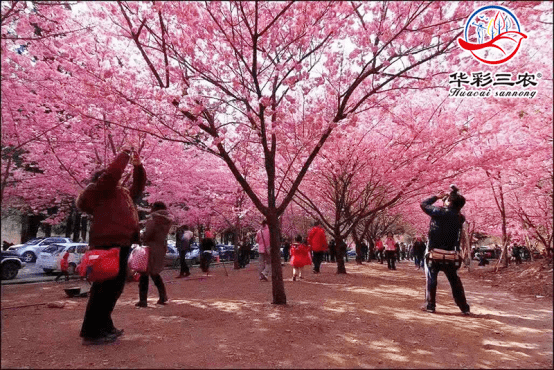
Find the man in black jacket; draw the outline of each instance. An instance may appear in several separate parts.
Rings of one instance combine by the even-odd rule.
[[[465,205],[465,198],[458,193],[458,189],[454,186],[451,186],[452,192],[448,195],[441,193],[425,200],[421,204],[422,210],[431,217],[429,233],[428,251],[436,248],[450,251],[459,250],[463,224],[466,218],[460,213],[461,208]],[[470,311],[470,307],[467,303],[462,283],[457,273],[457,267],[451,262],[442,262],[438,263],[430,260],[426,262],[426,307],[423,309],[429,312],[435,312],[436,300],[437,278],[439,271],[443,271],[447,277],[451,286],[455,302],[461,310],[464,315],[469,315]],[[439,199],[443,199],[444,203],[444,207],[432,206]]]

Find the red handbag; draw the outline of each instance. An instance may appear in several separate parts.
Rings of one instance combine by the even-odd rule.
[[[92,282],[100,282],[113,279],[119,274],[119,258],[120,248],[110,248],[112,249],[105,250],[99,249],[87,251],[84,256],[77,270],[81,276]]]

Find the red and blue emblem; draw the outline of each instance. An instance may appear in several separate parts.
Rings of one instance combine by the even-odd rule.
[[[514,57],[519,50],[522,40],[528,37],[521,30],[519,22],[516,16],[508,9],[504,7],[496,5],[489,5],[481,8],[475,11],[469,18],[466,24],[464,32],[464,38],[458,38],[459,45],[462,49],[470,51],[473,56],[482,63],[493,65],[505,63]]]

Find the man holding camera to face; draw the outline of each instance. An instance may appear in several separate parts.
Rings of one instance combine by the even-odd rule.
[[[459,254],[465,218],[460,212],[466,201],[464,197],[458,193],[458,188],[452,184],[450,195],[442,192],[423,201],[421,205],[422,210],[431,217],[425,267],[426,275],[426,305],[423,309],[428,312],[435,313],[437,281],[439,271],[443,271],[447,277],[451,286],[454,300],[464,315],[470,315],[470,308],[467,303],[463,286],[456,270],[461,266],[461,258]],[[433,205],[438,199],[443,199],[444,207],[438,207]],[[442,259],[435,257],[442,255]]]

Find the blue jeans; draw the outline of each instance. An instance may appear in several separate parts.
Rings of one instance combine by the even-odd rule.
[[[437,278],[440,271],[444,272],[451,286],[452,292],[455,302],[462,312],[469,312],[470,308],[467,303],[463,286],[461,280],[457,274],[457,269],[453,264],[447,263],[436,263],[429,261],[425,264],[426,280],[426,299],[427,309],[435,309],[436,303]]]

